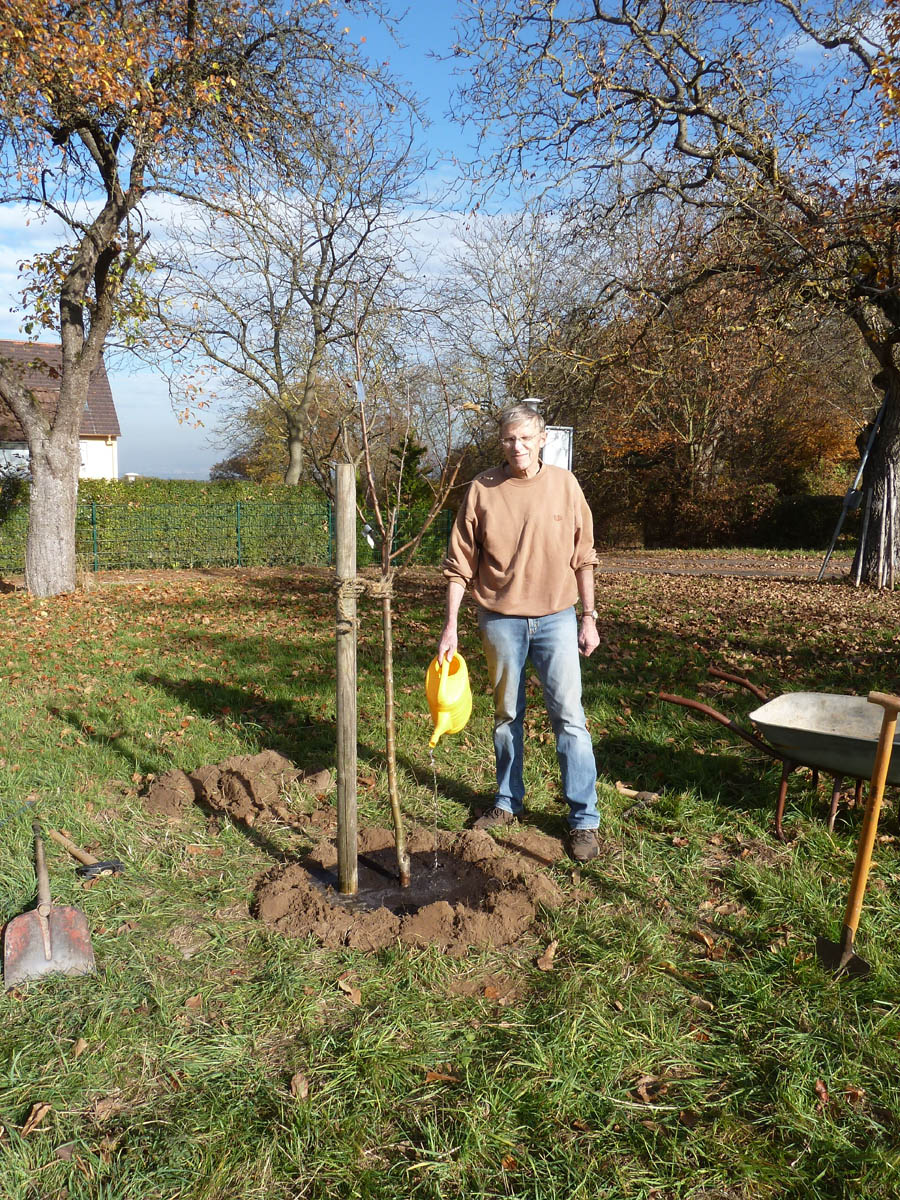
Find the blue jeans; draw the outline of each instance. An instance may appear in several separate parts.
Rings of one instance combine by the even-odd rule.
[[[541,617],[508,616],[483,609],[478,610],[478,621],[493,691],[495,713],[494,736],[497,782],[496,806],[517,815],[524,810],[523,752],[527,662],[530,658],[542,684],[545,703],[554,733],[564,795],[570,809],[569,824],[572,829],[596,829],[600,823],[596,799],[596,765],[581,700],[581,670],[577,643],[578,631],[574,607]]]

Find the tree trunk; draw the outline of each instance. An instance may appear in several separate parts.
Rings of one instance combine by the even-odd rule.
[[[286,418],[287,432],[288,466],[285,473],[284,482],[289,485],[297,485],[301,482],[304,462],[304,452],[302,438],[302,424],[295,414],[289,413]]]
[[[387,761],[389,796],[395,834],[395,844],[399,878],[402,888],[410,885],[410,858],[407,850],[404,825],[400,807],[396,757],[396,734],[393,668],[392,615],[391,587],[392,573],[388,570],[381,581],[385,593],[382,597],[384,688],[385,700],[386,756]]]
[[[895,578],[900,585],[900,530],[898,526],[898,489],[900,485],[900,370],[892,367],[882,372],[886,388],[886,402],[881,426],[865,469],[863,481],[864,504],[861,534],[852,570],[852,578],[872,587],[893,589]]]
[[[58,431],[30,438],[30,453],[31,481],[25,576],[26,588],[33,596],[44,597],[75,591],[76,582],[75,520],[80,459],[78,434],[64,434]]]

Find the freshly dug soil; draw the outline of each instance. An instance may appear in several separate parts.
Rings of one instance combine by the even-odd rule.
[[[335,811],[327,804],[302,820],[306,831],[315,830],[320,842],[306,860],[276,865],[258,880],[253,915],[288,937],[313,937],[326,948],[349,947],[372,952],[397,942],[412,946],[436,945],[459,957],[471,946],[502,946],[518,940],[534,921],[538,904],[553,908],[562,904],[562,893],[544,869],[565,856],[561,841],[527,828],[510,827],[499,840],[480,830],[455,833],[414,829],[407,840],[413,868],[410,888],[399,888],[392,831],[376,827],[359,831],[359,893],[353,898],[338,894]],[[298,825],[282,799],[285,787],[297,780],[319,798],[334,787],[330,771],[303,774],[290,761],[272,750],[251,756],[235,756],[217,764],[207,764],[189,773],[174,769],[155,779],[142,799],[146,810],[179,821],[195,803],[251,827],[275,821]]]
[[[145,810],[179,820],[191,805],[197,803],[225,814],[251,827],[262,822],[278,820],[293,824],[295,820],[281,799],[284,788],[297,779],[315,796],[329,791],[333,785],[331,773],[326,770],[304,774],[285,757],[271,750],[254,755],[233,756],[218,764],[205,764],[189,774],[177,769],[165,773],[153,781],[143,799]]]
[[[348,947],[373,952],[397,942],[411,946],[437,945],[453,956],[461,956],[471,946],[502,946],[518,940],[533,923],[539,905],[556,909],[564,899],[556,883],[541,869],[552,846],[542,844],[538,853],[509,841],[501,845],[483,830],[454,833],[415,829],[407,840],[412,862],[411,886],[402,890],[397,882],[393,834],[374,826],[359,831],[359,893],[353,898],[337,894],[337,856],[334,842],[323,840],[307,860],[274,867],[258,880],[253,912],[259,920],[289,937],[313,937],[326,948]]]

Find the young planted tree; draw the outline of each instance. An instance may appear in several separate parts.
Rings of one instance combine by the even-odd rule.
[[[56,414],[47,414],[9,362],[0,362],[0,401],[14,413],[28,440],[32,481],[26,568],[28,590],[43,596],[70,591],[75,587],[75,509],[79,463],[79,429],[89,381],[112,331],[146,316],[146,301],[138,280],[148,232],[141,207],[149,195],[201,196],[222,185],[236,167],[274,172],[290,158],[295,140],[314,118],[324,95],[336,95],[366,71],[353,47],[344,40],[331,7],[312,0],[278,4],[262,0],[156,0],[124,4],[117,0],[4,0],[0,14],[0,202],[61,222],[64,232],[56,249],[24,263],[23,309],[28,335],[57,334],[63,351]],[[371,9],[361,0],[349,8]]]
[[[897,58],[886,27],[873,19],[871,4],[846,0],[820,7],[789,0],[749,3],[732,0],[626,0],[611,6],[601,2],[560,8],[551,0],[492,0],[475,8],[460,48],[474,70],[463,97],[501,152],[491,160],[519,181],[535,172],[588,230],[599,222],[606,229],[649,203],[663,203],[670,220],[687,207],[700,212],[708,230],[743,225],[752,236],[731,241],[728,255],[714,269],[790,292],[792,304],[841,313],[854,324],[876,369],[875,380],[886,396],[884,418],[865,481],[872,495],[869,535],[861,565],[863,579],[878,586],[900,554],[896,480],[900,467],[900,201],[896,184],[897,154],[886,154],[881,100],[873,84],[895,72]],[[707,279],[711,266],[704,262],[672,283],[679,288]]]
[[[411,561],[422,541],[447,502],[459,474],[462,458],[453,452],[456,433],[456,408],[439,366],[428,372],[400,365],[392,352],[371,356],[364,373],[359,338],[356,343],[358,417],[366,495],[365,510],[374,529],[381,570],[377,586],[371,590],[380,599],[382,615],[386,748],[389,794],[394,829],[399,878],[402,886],[409,886],[411,869],[400,803],[396,753],[396,721],[393,664],[393,584],[398,570]],[[416,439],[416,424],[429,425],[433,472],[423,471],[424,448]]]

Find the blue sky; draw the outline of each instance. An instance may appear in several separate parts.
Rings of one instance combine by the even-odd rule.
[[[110,379],[122,431],[119,447],[119,475],[129,472],[163,477],[207,479],[211,465],[227,456],[227,448],[214,440],[215,410],[200,415],[205,424],[200,429],[178,421],[171,407],[166,378],[137,362],[132,369],[118,360],[110,363]],[[429,57],[430,50],[445,55],[452,41],[456,5],[448,0],[426,3],[413,4],[397,26],[403,46],[397,46],[384,31],[372,23],[347,20],[353,38],[367,38],[363,49],[378,61],[388,60],[395,74],[408,81],[419,96],[430,123],[425,145],[437,156],[465,155],[465,137],[446,117],[451,86],[452,65]],[[24,211],[0,207],[0,339],[24,339],[20,316],[10,311],[17,300],[17,263],[40,249],[49,249],[54,243],[54,227],[33,221],[28,225]],[[455,172],[448,163],[436,167],[435,180],[448,180]]]

